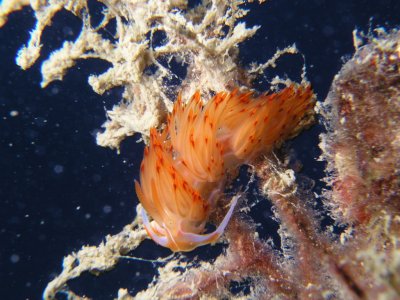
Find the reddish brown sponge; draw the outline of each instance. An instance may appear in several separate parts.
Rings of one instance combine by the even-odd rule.
[[[375,39],[369,44],[359,49],[352,60],[346,63],[334,81],[330,92],[324,104],[327,111],[325,116],[329,125],[329,133],[323,136],[322,146],[329,164],[329,172],[334,175],[330,180],[333,192],[329,195],[333,216],[346,223],[366,223],[372,215],[378,213],[384,208],[396,213],[400,212],[399,190],[400,182],[400,72],[400,47],[398,43],[400,34],[396,32],[383,39]]]

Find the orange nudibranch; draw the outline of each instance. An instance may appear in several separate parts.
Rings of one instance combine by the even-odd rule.
[[[145,149],[140,172],[140,184],[135,182],[136,193],[143,207],[142,213],[143,223],[150,237],[157,243],[174,251],[189,251],[199,246],[216,242],[222,234],[232,215],[239,196],[234,197],[224,218],[216,230],[210,233],[203,233],[210,214],[215,209],[218,198],[222,193],[226,174],[240,165],[251,161],[297,133],[302,120],[311,114],[315,100],[314,95],[310,86],[293,84],[277,93],[253,97],[252,93],[242,93],[238,91],[218,93],[204,105],[198,92],[185,104],[179,96],[168,119],[167,126],[160,132],[153,128],[150,133],[150,144]],[[152,219],[151,223],[147,215],[148,213]]]

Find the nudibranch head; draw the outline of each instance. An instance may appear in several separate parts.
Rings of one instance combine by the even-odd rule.
[[[141,184],[135,181],[135,186],[138,197],[143,206],[142,216],[144,225],[150,237],[159,244],[169,248],[174,251],[189,251],[201,245],[216,242],[224,230],[232,214],[237,198],[234,199],[228,212],[218,228],[214,232],[207,234],[202,234],[209,216],[213,199],[215,193],[210,193],[207,199],[203,198],[199,191],[192,187],[193,182],[188,181],[177,170],[175,166],[176,162],[171,154],[171,145],[165,138],[165,132],[160,134],[155,129],[151,129],[150,144],[145,150],[144,158],[141,167]],[[153,218],[153,222],[149,222],[146,212]]]
[[[179,96],[175,103],[173,111],[168,117],[168,125],[160,132],[153,128],[150,133],[150,144],[145,149],[140,172],[140,184],[135,182],[136,193],[143,207],[142,214],[143,223],[150,237],[157,243],[174,251],[189,251],[199,246],[216,242],[223,232],[233,213],[238,197],[234,197],[226,215],[216,230],[210,233],[204,233],[210,214],[216,207],[227,173],[244,163],[248,163],[261,154],[272,149],[276,145],[298,132],[300,122],[313,110],[314,96],[310,86],[294,85],[294,84],[275,94],[253,97],[252,93],[240,93],[236,90],[231,93],[222,92],[217,94],[204,105],[198,92],[185,104]],[[150,221],[147,214],[151,215],[152,221]]]

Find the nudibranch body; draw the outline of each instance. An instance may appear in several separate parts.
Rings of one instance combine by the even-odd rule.
[[[169,248],[173,251],[189,251],[201,245],[213,243],[221,236],[233,213],[238,197],[234,197],[224,218],[216,230],[210,233],[204,233],[210,213],[216,208],[216,204],[223,191],[226,174],[235,169],[242,164],[250,162],[286,139],[296,134],[300,123],[313,110],[314,96],[310,86],[297,85],[293,84],[278,93],[253,97],[252,93],[241,93],[237,90],[230,93],[226,92],[218,93],[204,105],[198,92],[185,104],[179,96],[169,117],[167,126],[160,132],[153,128],[150,134],[150,144],[145,149],[140,174],[140,184],[135,182],[136,192],[143,207],[142,214],[144,226],[152,239],[159,244]],[[147,212],[153,220],[149,221]]]

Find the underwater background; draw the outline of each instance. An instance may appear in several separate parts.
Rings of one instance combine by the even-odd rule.
[[[47,283],[60,271],[63,257],[87,244],[98,245],[107,234],[115,234],[134,219],[137,200],[132,182],[137,179],[144,143],[136,143],[137,136],[124,140],[120,152],[96,146],[95,136],[105,119],[105,111],[121,100],[122,88],[116,88],[100,96],[94,93],[86,81],[89,74],[104,72],[110,65],[98,60],[82,61],[69,71],[62,82],[56,81],[44,89],[40,88],[40,65],[52,51],[59,48],[65,40],[75,40],[81,29],[81,21],[69,13],[61,12],[55,17],[53,25],[44,30],[42,54],[37,63],[27,71],[23,71],[14,63],[17,51],[27,40],[35,21],[30,8],[11,15],[6,25],[0,29],[0,293],[0,299],[39,299]],[[321,0],[307,1],[273,0],[260,5],[256,4],[248,5],[251,12],[243,19],[249,26],[261,25],[255,36],[240,45],[241,61],[244,66],[253,61],[262,62],[273,56],[277,48],[281,49],[295,43],[305,58],[308,80],[312,83],[319,100],[324,100],[334,76],[354,52],[352,30],[357,29],[365,32],[376,27],[395,28],[400,24],[400,2],[393,0],[325,1]],[[132,295],[149,284],[156,273],[152,263],[126,259],[121,261],[116,269],[97,277],[88,274],[69,283],[76,293],[98,299],[111,299],[116,296],[119,287],[126,287]],[[319,193],[323,185],[317,183],[323,176],[324,163],[314,161],[319,157],[318,138],[321,127],[317,125],[291,142],[303,166],[303,174],[317,181],[314,192]],[[271,80],[275,75],[288,76],[294,80],[299,79],[303,62],[300,55],[280,59],[278,66],[267,74]],[[169,250],[159,247],[148,239],[131,256],[152,259],[170,254]],[[256,221],[265,223],[265,237],[273,236],[276,225],[271,219],[270,206],[261,204],[257,206]],[[222,248],[205,246],[185,255],[190,259],[196,256],[211,257]],[[100,18],[101,5],[94,1],[89,1],[89,7]],[[261,90],[267,88],[267,82],[261,82],[256,85]]]

